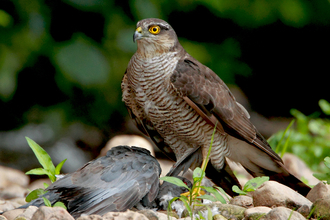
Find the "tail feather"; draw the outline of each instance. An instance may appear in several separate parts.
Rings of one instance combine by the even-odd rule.
[[[243,165],[244,168],[254,177],[261,176],[260,173],[264,173],[264,176],[269,176],[270,180],[273,180],[278,182],[291,188],[299,193],[304,196],[308,194],[311,189],[311,188],[296,177],[288,171],[282,163],[276,161],[279,167],[281,172],[273,172],[256,165],[258,168],[258,172],[253,172]]]
[[[212,164],[213,163],[209,163],[206,169],[206,176],[212,180],[215,184],[219,186],[229,195],[233,197],[233,196],[237,196],[238,194],[232,191],[232,186],[237,185],[240,189],[241,187],[241,186],[235,175],[233,173],[230,167],[227,162],[227,160],[225,160],[225,162],[224,166],[221,170],[217,170]]]

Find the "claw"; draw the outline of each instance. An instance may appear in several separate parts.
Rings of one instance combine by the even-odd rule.
[[[202,191],[200,187],[196,187],[193,191],[192,194],[192,198],[190,197],[190,193],[189,191],[181,194],[179,195],[184,196],[188,198],[189,202],[192,201],[194,201],[198,196],[205,195],[205,192],[203,190]]]

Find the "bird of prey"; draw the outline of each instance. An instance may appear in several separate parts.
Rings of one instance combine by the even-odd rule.
[[[227,162],[227,158],[239,163],[253,176],[269,176],[271,180],[275,180],[292,188],[305,195],[309,192],[310,188],[287,171],[282,160],[272,149],[250,120],[250,116],[244,107],[238,103],[226,84],[210,69],[202,64],[187,53],[181,45],[173,28],[166,22],[160,19],[150,18],[139,21],[133,37],[134,42],[137,42],[137,50],[130,60],[121,84],[123,100],[131,117],[142,132],[150,137],[160,149],[174,161],[188,158],[193,149],[200,147],[204,159],[210,146],[211,136],[216,125],[216,130],[210,157],[210,162],[206,170],[206,176],[213,180],[213,182],[224,188],[228,194],[235,195],[231,190],[232,185],[239,185],[237,180]],[[195,162],[190,166],[194,168],[200,162]]]
[[[161,168],[157,160],[152,156],[148,150],[136,147],[121,146],[117,146],[108,151],[106,155],[89,162],[81,168],[73,173],[65,175],[64,177],[56,181],[47,188],[47,193],[19,208],[25,208],[31,205],[38,206],[44,205],[43,197],[47,198],[52,204],[52,205],[59,201],[63,202],[66,206],[69,213],[75,218],[79,217],[82,214],[90,215],[91,214],[97,214],[102,215],[111,211],[124,211],[140,204],[145,207],[151,206],[159,192],[159,176],[161,172]]]

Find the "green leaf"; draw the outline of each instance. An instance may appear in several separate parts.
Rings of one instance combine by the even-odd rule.
[[[205,220],[205,219],[200,211],[199,212],[198,210],[199,220]]]
[[[25,174],[32,175],[47,175],[51,181],[51,182],[55,182],[56,180],[55,174],[54,176],[50,171],[49,173],[49,171],[42,168],[37,168],[33,169],[25,173]]]
[[[243,190],[243,191],[248,192],[254,191],[259,187],[265,182],[269,180],[269,177],[265,176],[261,176],[263,177],[258,177],[251,179],[244,185]]]
[[[327,101],[323,99],[322,99],[320,100],[319,101],[319,105],[321,109],[323,112],[324,113],[327,115],[330,115],[330,103]]]
[[[232,188],[232,191],[238,193],[240,195],[247,195],[247,193],[243,191],[236,185],[235,184]]]
[[[60,173],[60,169],[61,171],[62,167],[66,161],[68,159],[65,159],[62,161],[56,166],[55,171],[55,175],[59,175]]]
[[[52,206],[55,207],[61,207],[67,210],[67,208],[63,202],[57,202]]]
[[[180,198],[176,197],[173,197],[175,198],[172,198],[169,202],[167,209],[167,214],[168,220],[170,220],[170,212],[172,211],[171,204],[178,199]]]
[[[180,187],[184,187],[190,191],[189,187],[180,179],[175,177],[165,176],[163,177],[160,178],[160,179],[167,182],[171,183]]]
[[[203,171],[200,167],[196,167],[194,171],[193,172],[193,178],[194,182],[201,181],[203,177],[204,178],[205,177],[205,173]]]
[[[208,210],[208,217],[207,215],[208,220],[212,220],[213,219],[212,212],[209,206],[206,206]]]
[[[330,170],[330,157],[325,157],[324,159],[324,163]]]
[[[213,202],[216,202],[218,200],[216,198],[210,195],[209,195],[205,194],[207,195],[203,195],[196,197],[199,199],[205,199],[209,200]]]
[[[45,170],[49,170],[50,172],[54,174],[55,172],[55,168],[50,156],[49,156],[47,152],[35,142],[31,139],[27,137],[26,138],[26,139],[30,147],[33,151],[37,158],[39,162],[43,167]]]
[[[295,121],[295,119],[293,119],[286,128],[282,135],[280,140],[277,145],[275,151],[277,153],[279,153],[281,146],[281,144],[284,138],[288,131],[294,123]],[[286,151],[286,147],[284,146],[282,150],[282,157],[285,151]],[[289,140],[289,137],[286,139]],[[287,143],[286,144],[287,146]]]
[[[45,189],[49,187],[49,184],[45,183],[43,183],[43,185]]]
[[[228,197],[226,193],[221,187],[215,186],[213,187],[218,190],[224,195],[226,195],[224,196],[228,199],[226,200],[230,200],[229,195]],[[221,194],[220,195],[223,197]],[[224,202],[224,204],[225,204],[225,203]]]
[[[188,212],[190,217],[193,219],[193,213],[190,206],[189,206],[187,197],[183,196],[182,195],[179,199],[183,202]]]
[[[50,172],[42,168],[34,168],[36,169],[32,169],[26,172],[25,174],[30,175],[48,175],[49,173]]]
[[[9,25],[11,24],[13,20],[11,16],[5,11],[1,9],[0,10],[0,26],[5,27],[11,26]]]
[[[226,204],[226,201],[223,197],[215,188],[211,187],[202,186],[201,188],[205,189],[207,192],[212,193],[216,198],[218,202],[219,200],[222,204]]]
[[[47,191],[41,188],[37,188],[39,189],[36,189],[32,191],[26,196],[25,200],[26,202],[30,202],[35,199],[36,199],[41,195],[45,194]]]
[[[313,176],[322,181],[324,180],[329,181],[330,181],[330,173],[324,173],[326,174],[322,173],[314,173]]]
[[[70,40],[63,44],[55,51],[54,55],[54,59],[57,65],[66,78],[73,82],[86,87],[101,85],[107,82],[109,78],[110,66],[108,61],[103,52],[100,48],[93,44],[93,41],[86,37],[82,35],[76,35]]]
[[[44,204],[49,207],[51,207],[51,203],[47,198],[43,197],[42,197],[44,201]]]

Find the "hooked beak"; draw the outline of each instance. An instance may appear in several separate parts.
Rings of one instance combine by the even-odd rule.
[[[140,27],[138,27],[135,32],[133,36],[133,41],[135,44],[136,40],[142,39],[141,38],[143,37],[142,32],[142,28]]]

